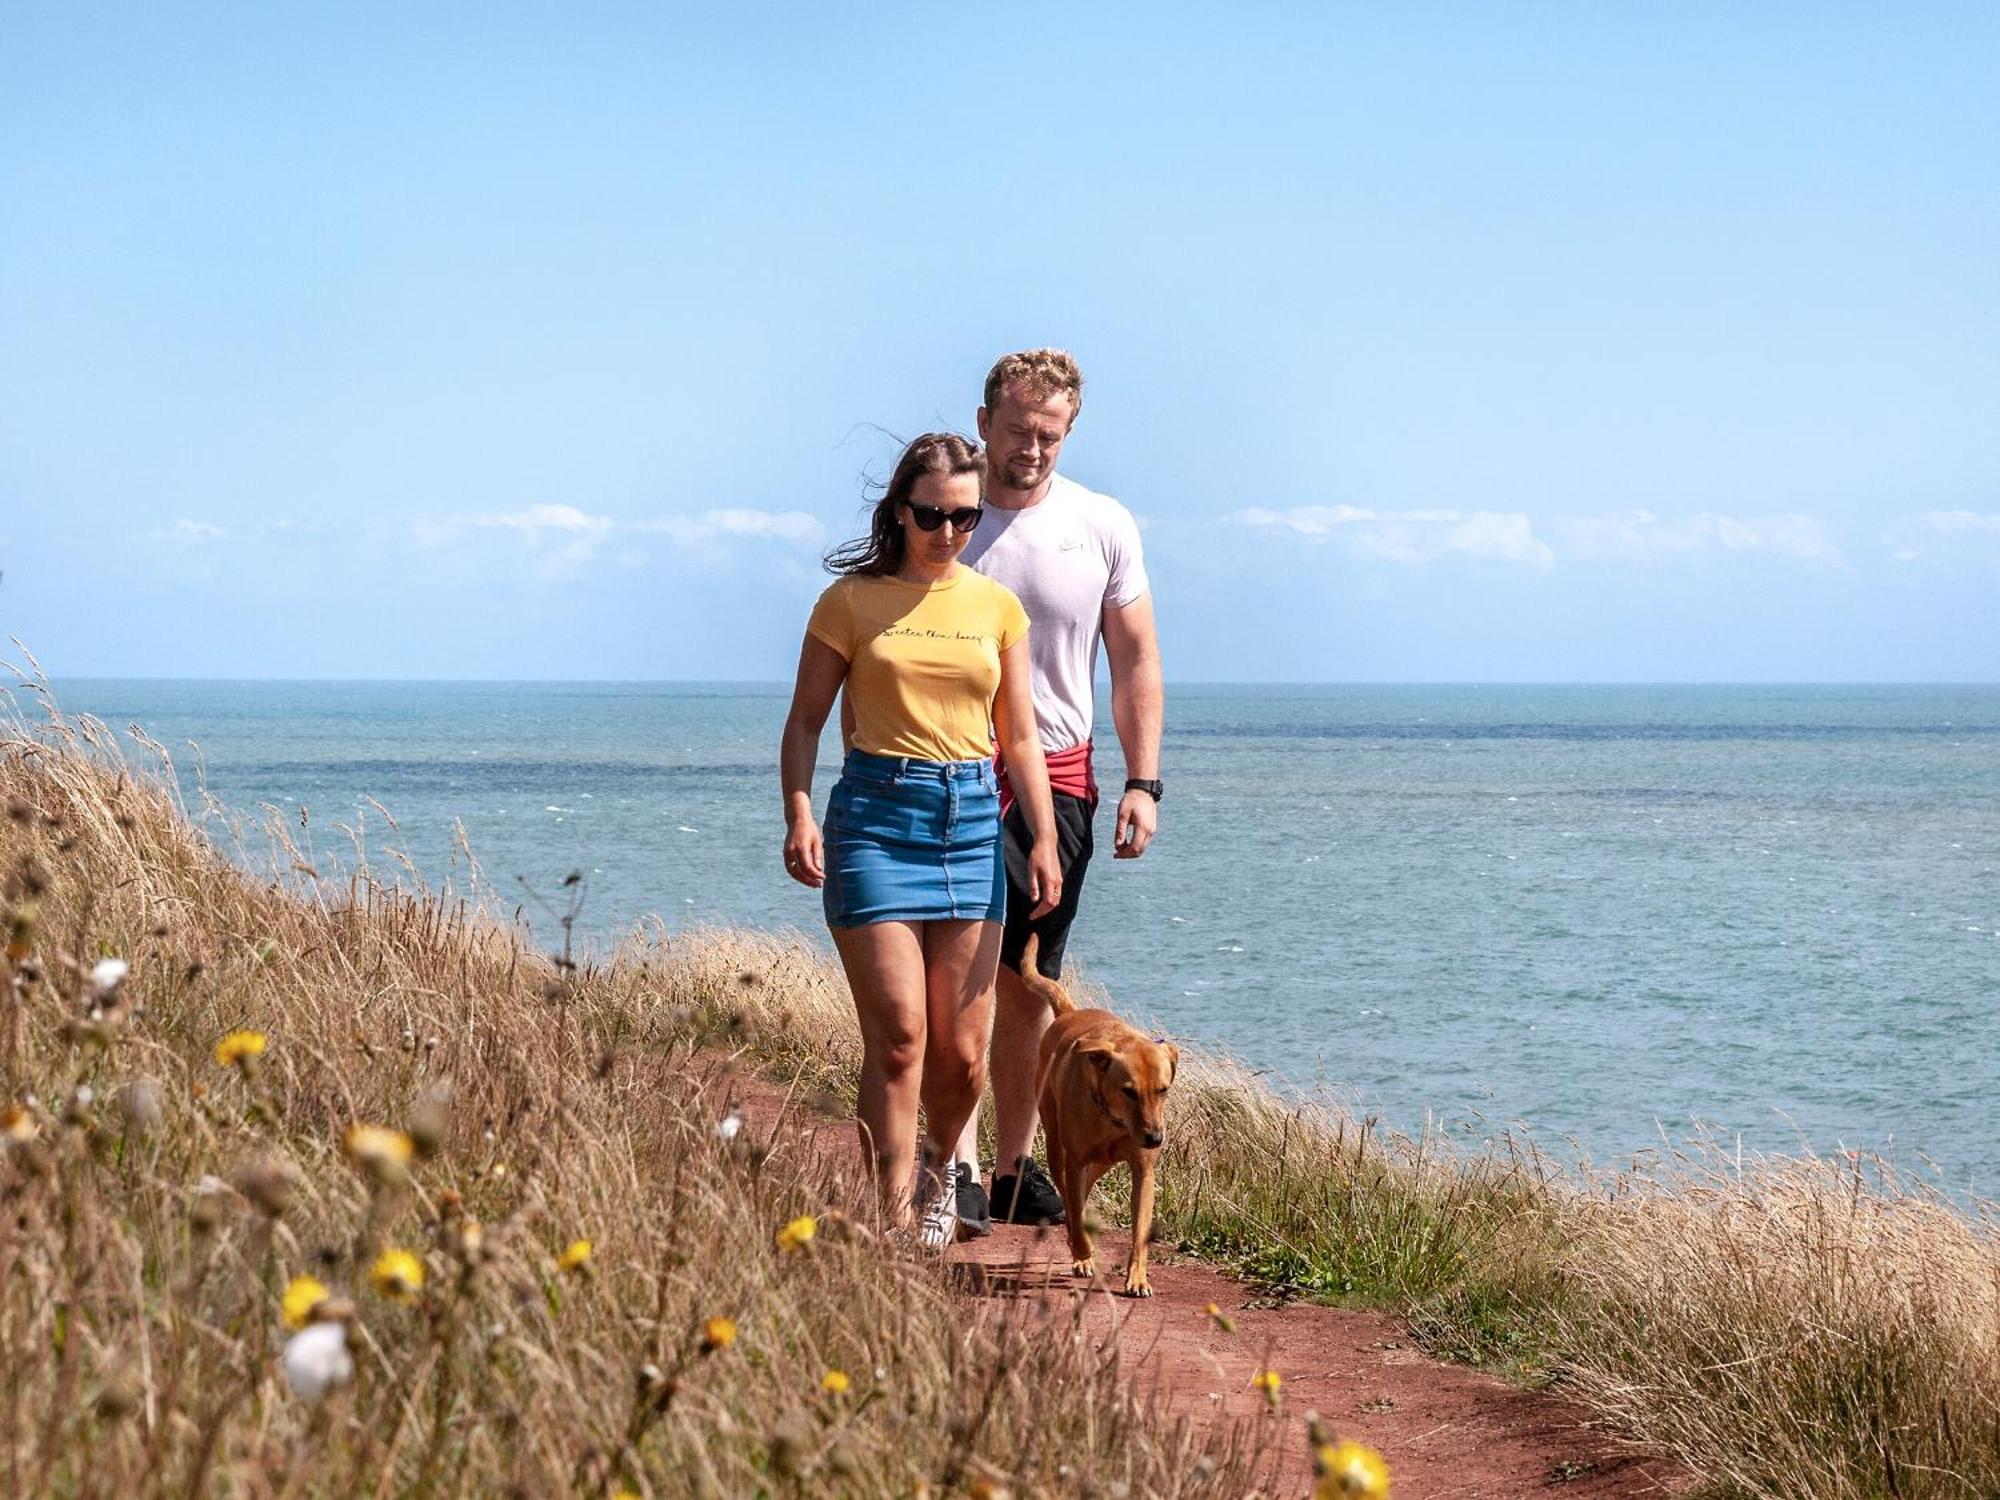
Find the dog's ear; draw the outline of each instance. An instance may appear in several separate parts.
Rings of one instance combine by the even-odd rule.
[[[1167,1084],[1173,1083],[1177,1075],[1178,1065],[1180,1058],[1180,1050],[1175,1044],[1167,1043],[1164,1048],[1168,1059],[1168,1071]]]
[[[1105,1072],[1116,1055],[1116,1048],[1104,1042],[1092,1042],[1079,1047],[1078,1051],[1100,1073]]]

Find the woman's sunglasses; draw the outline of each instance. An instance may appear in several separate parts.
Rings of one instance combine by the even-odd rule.
[[[969,533],[977,526],[983,513],[983,507],[966,507],[947,511],[937,507],[906,502],[916,525],[925,532],[937,531],[949,520],[957,534]]]

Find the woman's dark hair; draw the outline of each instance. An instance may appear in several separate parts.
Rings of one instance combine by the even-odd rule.
[[[918,480],[926,474],[949,476],[971,473],[980,476],[983,491],[986,459],[976,443],[955,433],[928,433],[910,442],[902,453],[881,498],[872,511],[867,534],[836,547],[823,559],[828,571],[840,574],[892,575],[899,571],[904,562],[905,534],[896,507],[909,501]]]

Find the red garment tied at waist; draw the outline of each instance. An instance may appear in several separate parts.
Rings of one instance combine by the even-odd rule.
[[[1067,794],[1095,803],[1100,795],[1093,762],[1094,742],[1086,740],[1080,744],[1060,751],[1045,753],[1045,762],[1052,791]],[[1016,800],[1003,762],[996,755],[1002,816],[1006,817]]]

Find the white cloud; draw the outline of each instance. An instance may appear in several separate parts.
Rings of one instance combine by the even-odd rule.
[[[1706,512],[1670,521],[1644,509],[1603,515],[1562,518],[1553,523],[1565,554],[1583,560],[1610,559],[1643,560],[1710,551],[1767,551],[1805,561],[1841,566],[1841,552],[1817,517],[1795,513],[1764,517],[1743,518]]]
[[[657,517],[635,523],[631,530],[665,535],[686,544],[699,544],[731,539],[763,539],[802,544],[819,545],[826,535],[822,524],[810,514],[798,511],[777,512],[745,508],[721,508],[686,516]]]
[[[614,525],[610,518],[591,515],[572,505],[543,503],[508,512],[459,513],[440,516],[417,515],[408,522],[410,536],[422,546],[443,547],[458,543],[469,530],[517,533],[532,551],[561,566],[576,565],[587,561]]]
[[[2000,512],[1984,514],[1965,510],[1951,511],[1933,511],[1926,514],[1923,520],[1934,530],[1949,535],[1961,533],[1989,533],[2000,534]]]
[[[511,511],[413,517],[408,523],[408,535],[420,545],[436,548],[461,548],[469,533],[490,532],[515,533],[530,557],[536,574],[547,579],[573,578],[596,561],[599,547],[615,526],[611,518],[588,514],[572,504],[542,503]]]
[[[467,518],[470,525],[483,528],[502,528],[520,531],[537,540],[544,531],[595,536],[609,530],[613,523],[606,517],[589,515],[569,504],[536,504],[515,512],[478,514]]]
[[[1279,528],[1316,541],[1336,537],[1346,542],[1354,555],[1416,566],[1446,553],[1492,558],[1546,570],[1555,563],[1554,552],[1535,535],[1531,518],[1520,512],[1437,510],[1384,511],[1344,505],[1295,507],[1282,511],[1256,507],[1234,512],[1224,518],[1227,523],[1254,528]]]
[[[184,518],[175,521],[171,526],[154,529],[147,534],[149,540],[160,543],[175,543],[188,544],[222,538],[227,534],[223,526],[200,520]]]
[[[1892,560],[1907,565],[1920,563],[1927,569],[1955,570],[1969,565],[1983,571],[2000,565],[2000,512],[1978,512],[1967,510],[1939,510],[1898,517],[1882,536]]]
[[[1540,522],[1520,511],[1430,509],[1394,511],[1341,504],[1237,510],[1223,517],[1225,523],[1248,528],[1287,531],[1314,544],[1337,539],[1353,556],[1418,566],[1448,555],[1484,557],[1545,570],[1561,561],[1654,560],[1699,554],[1762,553],[1837,568],[1848,566],[1823,520],[1799,513],[1744,517],[1708,512],[1670,519],[1642,509],[1587,516],[1549,517]],[[2000,517],[1950,511],[1927,518],[1940,530],[2000,530]]]
[[[408,535],[422,546],[462,550],[480,533],[513,533],[519,537],[539,575],[551,579],[575,578],[588,569],[610,564],[625,568],[641,567],[648,559],[637,539],[645,535],[664,536],[706,565],[727,561],[731,543],[761,540],[794,545],[819,545],[825,536],[821,522],[805,512],[724,507],[687,515],[656,517],[631,523],[589,513],[571,504],[540,503],[517,510],[415,517],[407,523]]]

